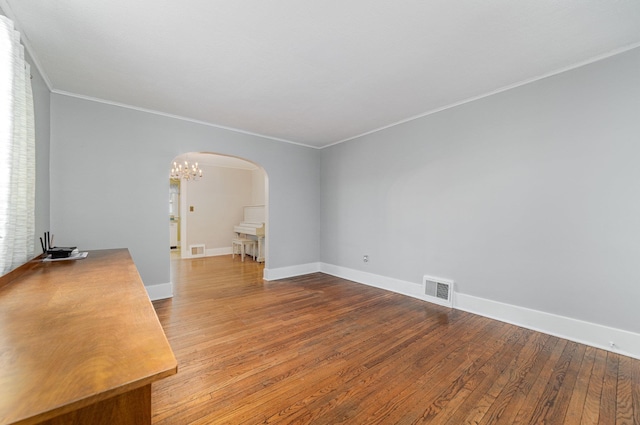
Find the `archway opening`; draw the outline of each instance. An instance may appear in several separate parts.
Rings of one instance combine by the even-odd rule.
[[[191,152],[178,155],[170,164],[183,164],[187,161],[190,167],[196,163],[203,174],[195,179],[173,178],[169,180],[169,202],[170,248],[172,259],[187,259],[199,257],[231,255],[233,251],[232,239],[239,237],[234,229],[244,221],[246,212],[250,210],[254,221],[256,211],[262,211],[263,230],[258,229],[257,233],[242,236],[256,240],[256,246],[260,245],[261,249],[252,254],[252,260],[268,263],[269,254],[268,245],[268,176],[262,167],[246,159],[214,153]]]

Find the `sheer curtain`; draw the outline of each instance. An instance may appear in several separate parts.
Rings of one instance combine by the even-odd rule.
[[[14,28],[12,20],[0,15],[0,275],[4,274],[31,259],[35,254],[34,244],[35,236],[35,143],[33,101],[29,66],[24,59],[24,48],[20,42],[20,35]]]

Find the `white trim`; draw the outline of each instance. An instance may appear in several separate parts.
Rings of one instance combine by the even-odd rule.
[[[188,196],[188,189],[189,185],[181,181],[179,185],[179,190],[180,204],[179,208],[180,218],[180,224],[178,230],[178,242],[180,246],[180,256],[182,259],[186,258],[190,258],[190,252],[187,245],[188,215],[188,204],[187,200]]]
[[[137,111],[170,118],[193,123],[221,129],[234,132],[291,144],[314,149],[321,149],[321,147],[313,146],[276,137],[252,132],[208,122],[172,114],[150,109],[94,97],[74,93],[56,89],[50,91],[55,94],[109,105]]]
[[[544,333],[638,359],[640,359],[640,334],[550,313],[481,298],[466,294],[454,293],[454,307],[458,309]],[[609,346],[612,341],[614,346]]]
[[[314,273],[320,271],[320,263],[308,263],[304,264],[291,266],[273,269],[269,269],[265,268],[263,271],[263,279],[269,281],[287,278],[297,276]]]
[[[151,301],[162,299],[171,298],[173,297],[173,285],[170,281],[169,283],[167,283],[145,286],[145,288]]]
[[[223,247],[221,248],[216,248],[206,249],[205,252],[205,256],[208,257],[216,256],[231,255],[232,253],[232,248],[230,247]]]
[[[421,283],[415,283],[392,278],[348,268],[325,263],[320,263],[320,271],[324,273],[345,279],[386,290],[427,301],[422,291],[423,287]]]
[[[190,254],[190,249],[186,250],[184,257],[181,252],[181,259],[191,259],[208,257],[228,255],[232,254],[232,247],[222,247],[220,248],[214,248],[206,249],[205,247],[204,255],[200,255],[194,256]],[[190,246],[196,246],[192,245]]]
[[[453,308],[465,311],[526,328],[598,348],[635,358],[640,360],[640,334],[554,314],[499,302],[459,293],[453,292]],[[422,284],[410,282],[334,265],[324,263],[320,263],[320,271],[334,276],[431,302],[431,299],[425,299],[422,293]],[[614,346],[609,345],[613,342]]]
[[[634,358],[640,359],[640,334],[554,314],[486,299],[466,294],[453,292],[453,308],[515,325]],[[270,281],[319,272],[335,276],[355,282],[371,286],[430,302],[423,294],[421,284],[387,277],[344,267],[319,262],[272,269],[264,268],[264,279]],[[172,283],[145,286],[151,300],[169,298],[173,296]]]

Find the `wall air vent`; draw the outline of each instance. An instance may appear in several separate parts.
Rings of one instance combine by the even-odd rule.
[[[189,246],[190,256],[193,257],[204,257],[205,255],[205,245],[203,244],[197,244],[195,245],[191,245]]]
[[[444,306],[453,307],[453,281],[446,279],[424,275],[423,278],[423,284],[425,300]]]

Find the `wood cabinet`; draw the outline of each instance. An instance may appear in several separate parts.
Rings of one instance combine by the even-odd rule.
[[[151,424],[151,383],[177,372],[177,362],[127,249],[91,251],[86,259],[46,263],[36,260],[24,266],[25,272],[14,277],[0,279],[0,424]]]

